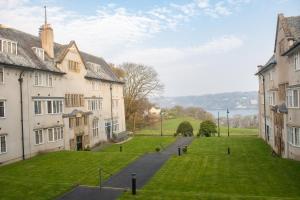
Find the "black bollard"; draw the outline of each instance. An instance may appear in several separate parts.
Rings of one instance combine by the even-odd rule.
[[[122,152],[122,145],[120,145],[120,152]]]
[[[132,173],[131,176],[132,174],[132,195],[136,195],[136,173]]]
[[[228,155],[230,155],[230,148],[228,146]]]
[[[182,155],[181,154],[181,149],[182,148],[178,147],[178,156]]]

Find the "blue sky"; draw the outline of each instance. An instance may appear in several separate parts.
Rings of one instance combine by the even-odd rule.
[[[71,40],[75,40],[80,49],[104,58],[109,62],[120,64],[124,62],[134,62],[152,66],[156,69],[165,85],[164,96],[197,95],[201,94],[238,91],[248,91],[257,90],[257,81],[254,75],[257,65],[264,64],[273,53],[277,14],[282,12],[286,16],[300,15],[300,0],[294,0],[167,0],[100,0],[96,1],[68,0],[0,0],[0,23],[32,34],[37,35],[39,26],[43,23],[43,5],[48,4],[48,22],[53,25],[56,42],[67,43]]]

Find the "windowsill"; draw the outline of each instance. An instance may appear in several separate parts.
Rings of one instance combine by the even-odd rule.
[[[38,85],[34,85],[34,87],[38,87],[49,88],[53,88],[53,86],[48,86]]]
[[[288,109],[300,109],[300,107],[288,107]]]
[[[7,154],[7,151],[5,152],[0,153],[0,156],[3,155]]]
[[[289,145],[295,148],[300,148],[300,146],[297,146],[293,144],[289,143]]]
[[[0,120],[4,119],[3,120],[7,118],[5,117],[0,117]]]
[[[46,143],[42,143],[38,144],[35,144],[35,146],[39,146],[44,144]]]

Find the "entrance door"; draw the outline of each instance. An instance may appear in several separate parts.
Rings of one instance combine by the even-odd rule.
[[[79,151],[83,150],[82,137],[83,136],[78,136],[76,137],[77,145],[77,151]]]
[[[111,130],[111,122],[106,122],[105,125],[105,130],[107,137],[108,140],[110,140],[111,136],[110,138],[111,134],[110,136]]]

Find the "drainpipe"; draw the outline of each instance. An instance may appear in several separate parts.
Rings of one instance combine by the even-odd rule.
[[[18,78],[20,89],[20,103],[21,113],[20,111],[21,117],[21,134],[22,150],[22,159],[25,160],[25,155],[24,138],[24,130],[23,113],[23,94],[22,87],[23,79],[22,77],[25,71],[22,71],[19,76],[19,80]]]
[[[267,126],[266,111],[266,99],[265,84],[265,78],[263,74],[259,73],[259,75],[261,75],[263,79],[263,88],[264,94],[263,92],[264,102],[264,116],[265,130],[265,139],[267,142]]]
[[[110,97],[111,103],[111,139],[113,136],[113,111],[112,100],[113,102],[112,97],[112,83],[110,83],[110,95],[111,99]]]

